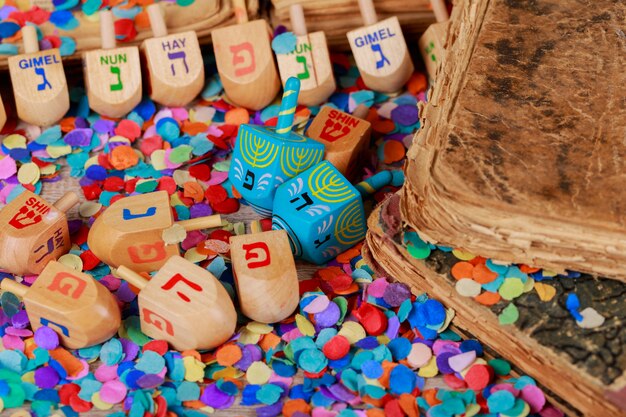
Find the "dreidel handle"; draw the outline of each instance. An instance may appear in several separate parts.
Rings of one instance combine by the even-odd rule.
[[[20,284],[13,280],[8,278],[4,278],[0,283],[0,289],[4,292],[10,292],[23,299],[27,293],[29,289],[26,285]]]
[[[127,267],[122,265],[117,268],[116,273],[117,276],[126,281],[141,291],[148,285],[149,281],[144,277],[138,273],[132,270]]]
[[[391,183],[393,178],[392,171],[386,170],[378,173],[359,183],[355,186],[360,193],[362,197],[367,197],[373,194],[385,186]]]
[[[372,0],[358,0],[359,7],[363,21],[365,26],[369,26],[377,23],[378,19],[376,11]]]
[[[439,23],[446,22],[449,18],[449,14],[444,0],[429,0],[434,13],[437,22]]]
[[[220,227],[222,224],[221,216],[219,214],[215,215],[180,221],[176,222],[176,224],[182,226],[186,231],[190,231]]]
[[[307,29],[306,22],[302,5],[300,3],[291,5],[290,10],[290,19],[293,33],[297,36],[302,36],[307,35]]]
[[[150,23],[151,28],[153,33],[153,37],[159,38],[164,37],[168,35],[167,27],[162,13],[161,8],[158,3],[154,3],[147,7],[147,11]]]
[[[114,17],[112,11],[108,10],[103,10],[99,12],[100,20],[101,46],[103,50],[108,50],[116,48],[116,40],[114,22]]]
[[[294,119],[297,102],[301,84],[299,79],[295,77],[291,77],[286,81],[285,85],[276,127],[276,133],[282,136],[290,134]]]
[[[68,211],[77,204],[79,203],[79,196],[75,193],[70,191],[66,193],[58,200],[54,203],[54,207],[60,211],[64,213]]]
[[[30,25],[26,25],[21,28],[22,33],[24,50],[26,54],[36,53],[39,52],[39,43],[38,39],[37,30],[35,26]]]
[[[248,20],[247,9],[245,0],[233,0],[233,5],[236,22],[238,24],[243,24],[248,22]]]

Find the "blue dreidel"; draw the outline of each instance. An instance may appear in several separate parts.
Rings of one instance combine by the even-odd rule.
[[[380,173],[359,184],[355,188],[329,161],[324,161],[278,187],[274,202],[273,229],[285,229],[288,233],[292,249],[295,256],[316,264],[328,262],[363,239],[366,232],[366,219],[361,195],[368,195],[391,182],[392,176],[388,171]]]
[[[292,131],[292,126],[296,108],[300,85],[300,81],[294,77],[290,77],[286,83],[276,128],[246,124],[240,126],[229,173],[229,178],[242,197],[260,214],[266,216],[271,215],[276,189],[279,185],[301,173],[321,161],[324,155],[324,145],[312,139]]]

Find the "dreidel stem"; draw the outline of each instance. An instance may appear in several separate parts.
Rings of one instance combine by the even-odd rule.
[[[161,8],[158,3],[154,3],[147,7],[147,10],[151,28],[153,33],[153,37],[159,38],[164,37],[168,35],[167,27],[162,13]]]
[[[68,211],[77,204],[79,203],[79,196],[75,193],[70,191],[66,193],[58,200],[54,203],[54,207],[60,211],[64,213]]]
[[[176,222],[176,224],[180,225],[187,231],[191,231],[218,227],[222,225],[221,215],[215,215],[180,221]]]
[[[449,16],[447,8],[444,0],[429,0],[434,13],[436,21],[439,23],[445,22],[449,20]]]
[[[38,39],[37,30],[34,26],[30,25],[26,25],[21,29],[22,33],[24,50],[26,54],[36,53],[39,52],[39,43]]]
[[[367,197],[373,194],[385,186],[391,184],[393,176],[390,170],[386,170],[378,173],[359,183],[355,186],[360,193],[362,197]]]
[[[378,20],[376,11],[372,0],[358,0],[359,7],[363,21],[366,27],[375,24]]]
[[[114,18],[113,13],[109,10],[103,10],[99,12],[100,20],[101,44],[102,49],[107,50],[116,48],[116,41],[114,23]]]
[[[0,289],[4,292],[9,292],[23,299],[27,293],[30,288],[13,280],[8,278],[4,278],[0,283]]]
[[[238,24],[243,24],[248,22],[248,20],[247,9],[245,0],[233,0],[233,5],[236,22]]]
[[[276,127],[276,133],[282,136],[288,135],[291,131],[294,119],[300,87],[300,80],[295,77],[291,77],[286,81]]]
[[[307,35],[307,28],[302,5],[298,3],[299,4],[293,4],[290,8],[290,19],[293,33],[297,36],[302,36]]]
[[[118,267],[116,272],[118,276],[132,285],[141,291],[148,285],[149,281],[138,273],[124,266]]]

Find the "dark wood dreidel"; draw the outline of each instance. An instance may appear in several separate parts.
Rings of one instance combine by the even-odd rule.
[[[290,8],[290,18],[293,32],[297,37],[297,43],[294,51],[287,54],[276,54],[277,61],[281,78],[284,84],[290,76],[296,77],[301,81],[301,85],[298,103],[303,105],[314,106],[326,101],[336,88],[332,65],[324,32],[320,31],[308,34],[302,6],[294,3]]]
[[[297,100],[300,82],[297,78],[291,77],[286,84],[277,123],[276,128],[246,124],[240,125],[228,177],[237,190],[248,203],[259,213],[266,216],[271,215],[276,187],[283,182],[297,175],[322,160],[324,153],[324,145],[309,138],[292,131],[292,125],[297,104]]]
[[[39,274],[51,260],[55,260],[62,255],[68,252],[71,246],[67,219],[65,213],[79,202],[78,196],[72,192],[67,193],[53,205],[48,203],[41,197],[29,191],[25,190],[0,211],[0,270],[4,270],[16,275]]]
[[[237,314],[231,299],[225,288],[211,273],[179,256],[175,256],[170,258],[156,274],[149,280],[132,270],[124,266],[117,269],[117,275],[139,289],[138,298],[142,332],[155,339],[167,340],[176,350],[206,350],[211,349],[227,341],[233,334],[236,328]]]
[[[101,31],[101,49],[86,52],[83,56],[85,85],[90,108],[96,112],[107,117],[118,118],[128,114],[133,108],[139,104],[142,98],[142,82],[139,49],[135,46],[117,48],[116,43],[113,13],[107,9],[99,12]]]
[[[204,85],[204,66],[201,52],[196,32],[190,31],[168,35],[167,28],[159,4],[155,3],[147,7],[151,27],[154,37],[143,41],[142,48],[146,58],[146,67],[149,85],[150,96],[155,102],[167,106],[184,106],[197,97]]]
[[[290,248],[289,240],[287,234],[283,229],[265,232],[234,236],[230,237],[231,257],[241,311],[248,317],[256,321],[264,323],[276,323],[290,316],[299,304],[299,287],[296,267]]]
[[[23,299],[33,332],[43,326],[48,326],[59,334],[61,343],[69,349],[78,349],[95,345],[103,342],[114,336],[120,327],[121,319],[120,309],[116,300],[109,290],[90,276],[70,268],[56,261],[51,261],[44,269],[31,287],[20,284],[8,278],[3,279],[0,283],[1,291],[8,291]]]
[[[88,246],[100,260],[113,267],[124,265],[138,272],[152,272],[163,266],[168,259],[180,253],[178,243],[168,245],[163,238],[163,231],[177,225],[187,231],[196,230],[221,226],[221,217],[216,215],[181,221],[174,222],[169,197],[166,190],[123,198],[117,201],[99,215],[91,227],[88,237]]]
[[[422,56],[430,79],[434,80],[437,68],[442,61],[445,51],[443,47],[447,30],[449,15],[444,0],[430,0],[431,6],[435,15],[437,23],[430,25],[418,41],[419,49]]]
[[[265,107],[274,100],[280,88],[280,82],[270,43],[271,31],[266,21],[262,19],[249,22],[247,14],[245,0],[232,0],[237,24],[232,26],[213,30],[211,34],[217,67],[224,90],[228,99],[237,105],[250,109],[259,110]]]
[[[357,65],[364,82],[367,87],[375,91],[386,93],[393,93],[399,91],[412,75],[414,68],[398,19],[394,16],[379,22],[377,20],[377,16],[372,0],[359,0],[359,6],[365,26],[348,32],[347,36]]]
[[[62,118],[67,112],[70,106],[68,88],[59,50],[55,49],[40,51],[36,26],[27,25],[21,28],[25,54],[9,57],[8,62],[18,117],[25,122],[39,126],[50,126]]]

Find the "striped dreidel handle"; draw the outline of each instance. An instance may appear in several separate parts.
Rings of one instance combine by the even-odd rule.
[[[362,197],[367,197],[373,194],[382,188],[392,183],[393,177],[392,171],[385,170],[378,173],[355,185],[355,188],[358,190]]]
[[[282,136],[288,135],[291,131],[295,113],[300,87],[300,80],[295,77],[290,77],[285,84],[284,90],[276,127],[276,133]]]

